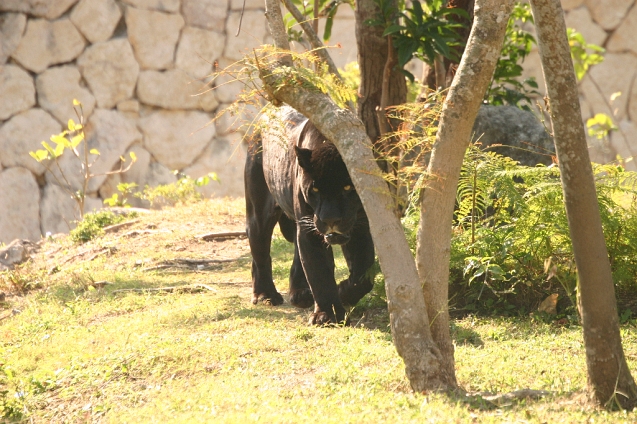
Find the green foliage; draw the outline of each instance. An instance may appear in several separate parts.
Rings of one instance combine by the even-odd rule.
[[[203,197],[196,188],[207,185],[212,181],[220,182],[216,173],[210,173],[206,175],[195,179],[187,175],[181,174],[179,179],[174,183],[152,187],[146,186],[142,192],[134,194],[138,197],[150,202],[151,206],[157,207],[180,204],[185,204],[200,201]]]
[[[531,102],[530,97],[539,94],[536,90],[538,86],[534,78],[530,78],[520,81],[523,71],[522,62],[530,53],[533,46],[536,42],[534,36],[529,32],[523,29],[525,23],[534,23],[529,3],[516,3],[514,7],[507,25],[503,48],[495,69],[492,84],[486,95],[487,102],[494,105],[513,105],[529,111]]]
[[[443,0],[428,0],[423,4],[419,1],[412,1],[412,8],[407,7],[402,11],[397,11],[392,2],[385,0],[376,0],[381,15],[375,19],[369,20],[365,24],[384,27],[383,36],[392,35],[397,53],[399,65],[401,69],[414,57],[433,65],[435,58],[439,55],[459,62],[458,48],[462,45],[461,38],[457,31],[465,25],[449,19],[452,14],[459,17],[469,18],[464,10],[457,8],[445,8]],[[402,70],[412,82],[415,77],[407,71]]]
[[[326,42],[331,38],[331,33],[335,16],[340,5],[346,4],[353,8],[354,4],[353,0],[319,0],[318,18],[325,18],[325,23],[323,35],[323,41]],[[299,24],[289,11],[283,18],[290,41],[304,41],[304,31],[294,28]],[[305,17],[308,21],[312,21],[314,14],[314,1],[308,2],[300,0],[291,0]]]
[[[119,193],[114,193],[110,198],[104,199],[103,203],[111,207],[131,207],[128,203],[128,197],[133,194],[135,190],[138,186],[136,183],[120,183],[116,186]],[[120,194],[122,195],[120,199]]]
[[[97,149],[88,147],[84,131],[84,117],[82,104],[74,98],[73,103],[74,110],[79,120],[77,125],[73,119],[69,119],[66,130],[50,137],[50,141],[54,143],[55,147],[44,141],[40,142],[45,149],[29,152],[30,156],[46,168],[59,186],[63,188],[77,203],[81,219],[84,214],[86,192],[90,179],[96,176],[89,171],[101,155]],[[80,164],[82,172],[82,188],[75,190],[64,171],[59,162],[60,157],[68,150]],[[123,173],[129,170],[132,165],[136,160],[135,152],[130,152],[131,161],[127,167],[122,167],[125,160],[122,156],[119,170],[106,173],[107,174]]]
[[[535,307],[538,300],[557,290],[574,301],[577,278],[562,193],[558,167],[527,167],[518,165],[510,159],[472,146],[467,153],[459,182],[456,214],[452,241],[451,274],[462,295],[462,308],[508,314]],[[615,165],[593,165],[603,225],[615,284],[624,291],[637,292],[637,191],[637,174]]]
[[[597,113],[594,117],[590,118],[586,121],[586,125],[588,129],[588,133],[589,135],[598,139],[604,139],[608,136],[610,132],[618,129],[614,123],[612,118],[608,115],[603,113]]]
[[[82,220],[78,222],[77,227],[70,231],[70,238],[76,243],[84,243],[89,241],[104,234],[103,228],[107,226],[119,223],[124,221],[134,215],[129,215],[127,216],[115,214],[114,212],[107,210],[103,210],[85,214]]]
[[[582,79],[588,70],[590,66],[601,63],[604,59],[602,55],[605,51],[605,49],[597,45],[586,43],[582,35],[582,34],[571,28],[567,28],[567,34],[576,75],[578,80]]]

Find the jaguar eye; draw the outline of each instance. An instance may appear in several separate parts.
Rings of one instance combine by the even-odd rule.
[[[350,191],[352,188],[352,186],[350,185],[346,185],[342,188],[346,191]]]
[[[312,191],[315,192],[319,192],[319,189],[316,187],[312,187]]]

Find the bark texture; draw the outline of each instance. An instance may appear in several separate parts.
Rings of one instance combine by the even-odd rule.
[[[431,337],[428,318],[416,268],[399,220],[393,213],[393,200],[379,170],[371,150],[371,144],[364,125],[351,111],[340,108],[326,95],[297,86],[285,85],[268,69],[262,69],[261,76],[263,83],[270,87],[269,92],[281,102],[285,102],[307,116],[321,132],[336,145],[344,160],[367,213],[373,238],[385,277],[392,334],[397,351],[404,361],[407,376],[414,391],[444,390],[455,386],[455,379],[441,372],[441,359],[440,352]],[[279,7],[277,0],[266,0],[268,10]],[[268,13],[268,19],[272,19],[277,13]],[[277,24],[270,24],[271,29],[278,28]],[[279,38],[273,34],[275,41]]]
[[[513,0],[477,0],[475,6],[475,18],[466,49],[444,104],[437,135],[432,151],[428,171],[430,180],[422,195],[420,228],[418,234],[417,265],[423,287],[433,337],[442,354],[445,375],[454,375],[454,350],[449,331],[448,294],[450,252],[452,219],[458,181],[465,152],[470,142],[473,125],[485,93],[490,83],[502,46],[506,27],[513,4]]]
[[[387,38],[382,37],[383,28],[372,26],[365,23],[368,19],[376,19],[380,11],[373,0],[357,0],[355,13],[356,19],[356,36],[358,52],[358,60],[361,76],[358,105],[358,116],[365,125],[366,131],[375,146],[380,135],[380,131],[376,111],[380,107],[383,85],[383,72],[388,56]],[[387,106],[397,105],[405,102],[407,90],[404,76],[398,69],[392,69],[388,81]]]
[[[576,79],[570,54],[562,8],[559,0],[532,0],[531,4],[537,31],[539,48],[549,101],[549,109],[560,170],[565,204],[578,274],[579,284],[578,288],[580,312],[582,316],[589,386],[597,400],[603,405],[618,404],[625,408],[633,408],[637,402],[637,388],[628,368],[622,349],[615,295],[608,255],[603,234],[593,174],[581,118]]]

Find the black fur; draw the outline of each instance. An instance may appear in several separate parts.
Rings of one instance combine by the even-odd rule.
[[[343,161],[335,146],[326,140],[307,119],[292,108],[280,108],[277,118],[269,120],[249,148],[245,169],[246,223],[252,256],[253,303],[263,302],[278,306],[284,300],[273,284],[270,245],[273,228],[278,223],[285,238],[295,244],[295,253],[290,275],[290,302],[301,309],[315,305],[310,324],[345,323],[345,305],[354,305],[371,290],[373,282],[368,272],[374,262],[374,248],[366,216]],[[334,263],[332,247],[335,243],[341,245],[350,273],[350,277],[337,285],[334,276]]]

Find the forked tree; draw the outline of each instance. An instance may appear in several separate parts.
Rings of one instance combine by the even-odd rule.
[[[452,216],[460,168],[478,109],[490,82],[501,48],[513,0],[476,0],[473,24],[468,42],[444,105],[428,168],[431,179],[422,196],[420,225],[418,236],[417,267],[412,257],[399,221],[393,211],[393,200],[380,173],[371,149],[376,136],[375,118],[362,111],[379,101],[372,94],[365,98],[375,98],[361,109],[361,118],[372,120],[365,125],[351,110],[339,108],[328,96],[302,86],[286,84],[274,70],[279,66],[294,67],[291,58],[284,53],[269,67],[261,69],[260,76],[274,103],[287,103],[308,117],[321,132],[337,146],[348,168],[369,218],[371,231],[385,278],[392,335],[398,352],[405,364],[407,376],[414,391],[454,389],[456,385],[453,351],[450,335],[447,297]],[[579,277],[580,306],[583,319],[590,387],[601,404],[614,400],[623,407],[633,407],[637,398],[637,389],[628,369],[622,350],[611,274],[603,237],[593,178],[580,113],[575,79],[559,0],[532,0],[550,106],[551,118],[561,172],[565,200]],[[289,49],[278,0],[266,0],[266,13],[276,47],[283,53]],[[372,0],[359,0],[359,18],[370,12],[362,6],[370,6]],[[369,78],[378,81],[379,69],[365,68]],[[379,35],[370,32],[358,35],[372,40]],[[400,98],[401,90],[399,82],[394,91],[396,98]]]

